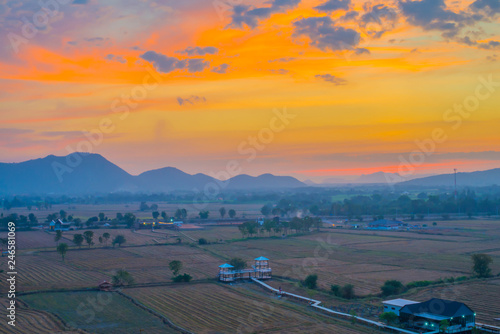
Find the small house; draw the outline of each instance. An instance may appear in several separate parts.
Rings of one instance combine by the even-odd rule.
[[[230,265],[230,264],[225,263],[219,266],[219,280],[225,282],[231,282],[235,280],[236,271],[233,270],[234,266]]]
[[[75,230],[75,226],[74,223],[68,222],[69,223],[64,223],[61,219],[57,219],[57,221],[52,220],[49,225],[49,230],[54,231],[64,231]]]
[[[392,300],[384,301],[381,303],[383,304],[384,312],[392,312],[399,316],[399,312],[404,306],[412,304],[416,304],[420,302],[418,302],[404,299],[396,299]]]
[[[420,331],[424,330],[435,331],[439,330],[442,323],[446,321],[448,326],[444,333],[470,333],[475,326],[475,312],[463,303],[435,298],[433,298],[425,302],[409,304],[401,308],[399,312],[399,319],[401,324],[407,328],[415,329]]]

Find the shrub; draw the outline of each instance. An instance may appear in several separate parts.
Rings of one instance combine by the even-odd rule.
[[[398,316],[393,312],[385,312],[381,314],[380,313],[379,318],[380,320],[385,322],[389,325],[396,322],[398,320]]]
[[[403,293],[406,289],[404,285],[399,281],[395,280],[387,280],[381,288],[382,293],[382,297],[383,296],[397,295]]]
[[[182,282],[189,282],[192,278],[192,276],[188,274],[184,273],[183,275],[178,275],[173,278],[173,281],[177,283]]]
[[[317,286],[317,281],[318,277],[317,274],[310,274],[312,275],[308,275],[305,280],[301,282],[302,285],[307,288],[311,289],[315,289]]]
[[[199,245],[204,245],[208,244],[208,241],[204,238],[200,238],[198,241]]]

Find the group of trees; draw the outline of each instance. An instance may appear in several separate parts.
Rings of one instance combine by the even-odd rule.
[[[86,242],[89,248],[94,244],[94,232],[89,230],[81,234],[74,234],[72,241],[76,246],[81,247],[84,241]],[[56,231],[54,238],[55,242],[57,243],[56,248],[57,252],[61,254],[63,262],[69,247],[67,243],[59,243],[63,235],[63,231]],[[113,248],[117,243],[119,247],[126,242],[126,238],[122,235],[116,235],[112,242]],[[100,244],[104,243],[106,248],[108,241],[111,237],[110,233],[106,232],[99,236],[98,239]]]
[[[312,215],[331,216],[343,216],[360,219],[364,216],[379,218],[385,215],[400,214],[407,215],[411,218],[422,218],[429,214],[441,214],[460,213],[472,216],[479,213],[490,215],[498,215],[500,211],[500,189],[496,187],[484,192],[479,195],[473,190],[467,189],[460,192],[456,199],[453,191],[434,194],[422,192],[415,198],[405,194],[401,195],[395,192],[375,191],[371,194],[355,194],[341,201],[332,201],[330,197],[323,195],[320,190],[307,194],[293,194],[284,196],[274,203],[264,205],[261,209],[261,213],[266,217],[271,215],[285,217],[293,216],[300,212],[305,212]]]
[[[265,220],[262,225],[259,223],[253,221],[249,221],[242,224],[238,226],[238,227],[244,238],[247,234],[251,237],[256,234],[259,235],[263,235],[267,232],[270,237],[272,232],[274,236],[281,233],[288,234],[289,230],[293,230],[297,233],[302,232],[308,232],[312,228],[318,229],[322,226],[322,222],[320,218],[307,216],[303,218],[293,217],[289,222],[285,221],[279,222],[275,220]]]
[[[179,274],[179,273],[183,266],[182,262],[178,260],[174,260],[169,263],[169,267],[173,274],[172,280],[177,283],[182,282],[187,282],[191,281],[192,277],[192,276],[186,273],[182,274]]]
[[[226,214],[232,219],[236,216],[236,211],[233,209],[229,209],[227,212],[225,208],[226,207],[221,207],[219,210],[220,215],[223,220]]]

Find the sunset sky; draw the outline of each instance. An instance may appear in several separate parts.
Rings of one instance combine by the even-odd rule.
[[[0,162],[15,162],[84,150],[98,153],[133,174],[171,165],[190,173],[218,173],[231,159],[239,162],[243,173],[254,175],[265,173],[295,176],[303,180],[373,173],[378,171],[399,172],[406,163],[413,167],[411,173],[424,174],[479,170],[500,167],[500,0],[455,1],[433,0],[412,1],[298,0],[249,1],[243,0],[184,0],[180,1],[118,0],[46,0],[46,9],[37,1],[0,1]],[[285,110],[291,116],[284,122],[275,118]]]

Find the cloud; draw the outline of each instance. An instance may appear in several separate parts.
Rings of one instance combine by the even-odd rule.
[[[380,4],[371,7],[368,3],[365,7],[365,13],[361,16],[360,21],[360,26],[364,28],[371,28],[365,31],[367,34],[376,39],[380,38],[384,33],[393,29],[397,21],[397,14],[396,9]]]
[[[500,47],[500,42],[492,40],[487,42],[480,42],[473,40],[468,36],[465,36],[465,37],[457,39],[458,42],[465,44],[469,46],[476,46],[481,49],[488,49],[486,50],[495,49],[499,49]]]
[[[278,62],[289,62],[297,59],[294,57],[284,57],[282,58],[270,60],[268,61],[269,63]]]
[[[71,3],[73,4],[80,5],[84,5],[89,3],[89,0],[75,0]]]
[[[330,74],[319,74],[314,76],[316,77],[314,78],[320,79],[327,82],[331,83],[337,86],[338,85],[345,85],[347,84],[347,80],[340,78]]]
[[[272,0],[268,2],[272,5],[269,7],[258,7],[243,5],[239,5],[233,6],[233,12],[231,16],[232,21],[227,27],[241,28],[245,25],[251,28],[255,28],[258,24],[259,20],[269,18],[273,14],[286,12],[289,9],[293,9],[299,4],[301,0]]]
[[[210,65],[209,63],[204,61],[204,59],[187,59],[181,60],[177,58],[173,57],[169,57],[162,54],[154,51],[148,51],[143,54],[139,57],[153,64],[157,71],[164,73],[169,73],[173,71],[187,68],[190,73],[200,72]]]
[[[109,54],[105,56],[105,57],[106,60],[115,61],[125,64],[124,63],[128,62],[121,56],[113,55],[114,54]]]
[[[425,30],[438,30],[443,32],[443,37],[450,38],[455,37],[459,32],[461,28],[468,24],[472,24],[474,19],[479,19],[479,17],[474,17],[464,12],[456,13],[448,9],[444,1],[445,0],[430,0],[412,1],[408,0],[404,1],[400,0],[400,8],[410,24],[421,27]]]
[[[276,74],[280,74],[283,75],[289,73],[289,70],[283,69],[272,69],[269,71]]]
[[[480,11],[485,13],[490,16],[493,16],[500,13],[500,1],[498,0],[475,0],[470,6],[471,10],[479,12]]]
[[[209,47],[201,47],[195,46],[197,47],[189,47],[184,50],[180,51],[180,53],[190,55],[188,56],[196,55],[203,56],[207,54],[216,54],[219,50],[215,47],[207,46]]]
[[[229,64],[223,63],[225,64],[222,64],[213,68],[211,71],[217,73],[223,74],[226,73],[229,67]]]
[[[348,10],[350,6],[351,2],[351,0],[329,0],[324,3],[316,7],[313,8],[317,10],[317,11],[330,13],[334,11],[342,9],[344,10]]]
[[[352,10],[354,11],[349,11],[344,14],[343,16],[339,18],[339,21],[349,21],[354,19],[358,17],[359,13],[359,12]]]
[[[186,98],[177,97],[177,101],[180,106],[182,106],[188,104],[195,105],[193,104],[200,103],[204,103],[206,102],[206,98],[204,97],[193,95],[190,96]]]
[[[293,23],[295,28],[294,35],[296,37],[304,35],[309,37],[311,45],[315,46],[324,51],[330,50],[334,51],[347,50],[353,50],[359,44],[360,38],[360,34],[356,31],[352,29],[340,26],[336,26],[330,17],[327,16],[323,17],[315,17],[303,18]]]
[[[355,54],[357,55],[361,55],[367,53],[365,54],[370,54],[370,51],[368,49],[364,48],[358,48],[355,50]]]
[[[499,49],[500,47],[500,42],[498,41],[487,41],[489,42],[482,43],[478,43],[478,47],[482,49]]]

